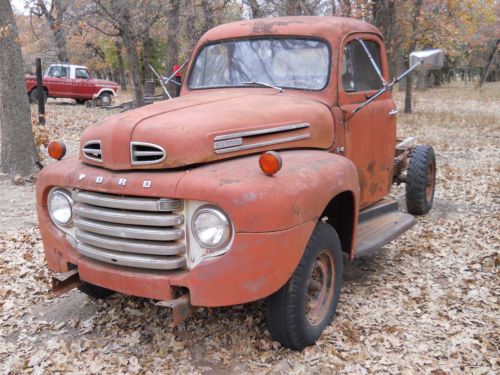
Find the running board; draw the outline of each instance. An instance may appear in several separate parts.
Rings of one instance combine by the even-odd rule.
[[[411,215],[398,210],[398,205],[397,201],[390,199],[385,199],[367,208],[360,212],[357,230],[356,249],[356,258],[369,254],[385,245],[412,227],[416,222],[415,218]]]

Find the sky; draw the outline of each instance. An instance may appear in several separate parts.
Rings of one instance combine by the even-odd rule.
[[[26,13],[26,9],[24,8],[25,2],[25,0],[11,0],[11,4],[15,13]]]

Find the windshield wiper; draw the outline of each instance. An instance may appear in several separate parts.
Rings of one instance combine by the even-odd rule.
[[[268,83],[262,82],[253,81],[250,81],[246,82],[242,82],[239,84],[253,85],[262,86],[272,88],[278,90],[280,93],[284,91],[283,90],[282,88]]]

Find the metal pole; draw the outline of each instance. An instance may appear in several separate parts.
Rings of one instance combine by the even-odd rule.
[[[42,69],[41,58],[36,58],[35,62],[36,64],[36,68],[37,90],[38,113],[38,120],[40,125],[45,125],[45,108],[44,95],[43,84]]]

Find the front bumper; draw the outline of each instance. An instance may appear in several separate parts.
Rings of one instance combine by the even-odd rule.
[[[259,210],[248,200],[243,208],[241,202],[229,198],[224,194],[226,201],[233,204],[224,206],[224,201],[215,198],[212,203],[220,205],[230,217],[240,217],[239,221],[234,219],[234,237],[229,250],[226,254],[205,260],[190,270],[186,267],[176,270],[148,270],[103,263],[83,256],[76,250],[77,243],[72,236],[63,232],[51,222],[47,209],[47,194],[54,186],[117,194],[139,195],[180,199],[193,199],[193,195],[185,195],[179,187],[185,171],[174,171],[114,172],[86,165],[74,159],[68,159],[48,167],[41,172],[37,181],[37,209],[46,258],[50,269],[56,272],[67,272],[73,265],[77,266],[80,280],[130,295],[161,300],[175,299],[177,288],[188,288],[192,306],[225,306],[250,302],[269,296],[286,283],[298,264],[316,223],[315,218],[284,229],[270,227],[269,231],[250,231],[239,223],[243,221],[242,210]],[[120,178],[127,178],[126,189],[115,182]],[[150,181],[150,188],[142,189],[145,177]],[[102,183],[95,184],[96,174],[104,178]],[[233,195],[243,195],[245,191],[237,191],[231,186]],[[270,221],[269,215],[263,216],[259,223]],[[197,172],[193,169],[188,176],[193,179]],[[208,202],[206,190],[203,199]],[[246,220],[251,226],[255,221]],[[280,226],[283,222],[276,221]],[[188,193],[193,194],[192,188]]]
[[[84,257],[77,252],[71,239],[51,223],[45,208],[39,206],[38,211],[46,258],[50,269],[56,272],[68,272],[70,263],[77,266],[80,280],[130,295],[161,300],[173,300],[176,288],[183,287],[189,289],[192,306],[225,306],[250,302],[269,296],[286,283],[298,264],[315,223],[311,221],[287,230],[264,233],[236,233],[231,249],[226,254],[219,257],[207,259],[191,270],[184,269],[172,271],[150,270],[119,266],[103,263]]]

